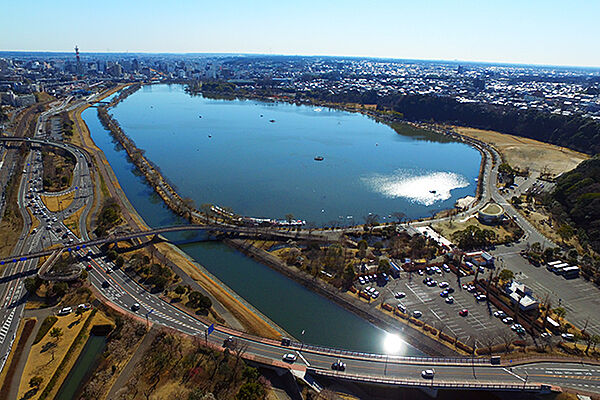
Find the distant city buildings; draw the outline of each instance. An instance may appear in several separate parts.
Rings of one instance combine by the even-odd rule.
[[[293,98],[296,93],[307,93],[314,90],[327,91],[334,93],[371,93],[377,96],[396,94],[430,95],[454,98],[460,102],[484,103],[526,110],[534,109],[556,114],[569,115],[575,114],[600,120],[600,70],[596,69],[423,61],[317,57],[230,55],[123,54],[80,53],[78,62],[75,53],[24,53],[0,53],[0,91],[3,104],[15,104],[29,101],[29,97],[19,100],[15,98],[41,91],[61,95],[102,82],[146,81],[165,82],[190,80],[223,79],[251,90],[255,87],[267,84],[280,89]]]

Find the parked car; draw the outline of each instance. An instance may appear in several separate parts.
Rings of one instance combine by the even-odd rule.
[[[451,296],[450,296],[446,298],[445,301],[448,304],[453,304],[454,302],[454,298]]]
[[[286,362],[291,363],[295,362],[297,358],[297,356],[291,353],[287,353],[283,355],[282,360]]]
[[[564,340],[569,341],[574,341],[575,336],[573,334],[569,333],[564,333],[560,335]]]
[[[459,315],[464,317],[468,315],[468,309],[463,309],[459,311]]]
[[[424,370],[421,372],[421,376],[425,379],[433,379],[435,374],[435,373],[434,369],[426,369],[428,370]]]
[[[413,317],[418,319],[419,318],[422,316],[422,312],[417,310],[414,310],[412,313],[412,315]]]
[[[399,303],[397,306],[398,310],[401,311],[401,312],[406,314],[407,313],[407,309],[406,308],[403,304]]]
[[[380,293],[378,293],[380,292],[376,290],[371,293],[371,297],[374,299],[378,298]]]
[[[341,371],[345,371],[347,365],[340,360],[338,360],[332,364],[331,368],[334,370]]]
[[[512,324],[514,321],[515,320],[511,317],[506,317],[502,319],[502,322],[506,324]]]
[[[131,310],[133,311],[137,311],[141,308],[140,307],[139,303],[135,303],[131,306]]]
[[[447,290],[445,290],[441,292],[440,295],[440,296],[444,298],[448,297],[449,294]]]
[[[449,283],[445,281],[441,282],[440,282],[438,286],[441,288],[445,288],[449,286]]]
[[[57,315],[64,316],[69,314],[73,312],[73,311],[72,307],[69,306],[61,308],[58,312]]]
[[[82,303],[77,306],[77,309],[81,309],[82,311],[86,311],[90,309],[91,309],[91,305],[87,303]]]
[[[105,280],[105,281],[102,282],[102,287],[104,288],[108,288],[110,286],[109,282]]]
[[[504,318],[506,317],[506,313],[502,311],[498,310],[500,311],[497,311],[493,313],[494,317],[499,318]]]
[[[549,339],[552,335],[548,332],[544,332],[542,333],[541,333],[540,337],[543,339]]]
[[[395,297],[398,299],[402,299],[402,298],[406,297],[406,293],[404,292],[396,292]]]

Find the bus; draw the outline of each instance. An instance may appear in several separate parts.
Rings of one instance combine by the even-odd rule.
[[[562,269],[561,273],[565,279],[573,279],[578,277],[579,276],[580,268],[577,266],[570,266],[563,269]]]
[[[569,264],[567,263],[562,263],[553,266],[551,271],[558,275],[560,275],[562,270],[563,269],[569,266]]]
[[[558,260],[556,261],[548,262],[546,268],[550,271],[552,271],[552,268],[556,265],[563,263],[562,261]]]

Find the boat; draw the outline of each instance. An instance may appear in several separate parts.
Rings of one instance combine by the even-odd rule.
[[[273,123],[277,122],[273,119],[269,120],[269,122]]]
[[[430,190],[429,192],[433,194],[436,194],[436,190]]]
[[[212,138],[212,134],[211,136],[209,133],[208,138]]]
[[[315,156],[314,159],[316,161],[322,161],[325,159],[321,156]]]

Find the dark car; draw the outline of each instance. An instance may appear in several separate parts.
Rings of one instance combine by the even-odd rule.
[[[110,286],[109,282],[105,280],[105,281],[102,282],[102,287],[104,288],[108,288]]]
[[[347,365],[340,360],[338,360],[332,364],[331,368],[334,370],[341,371],[345,371]]]

